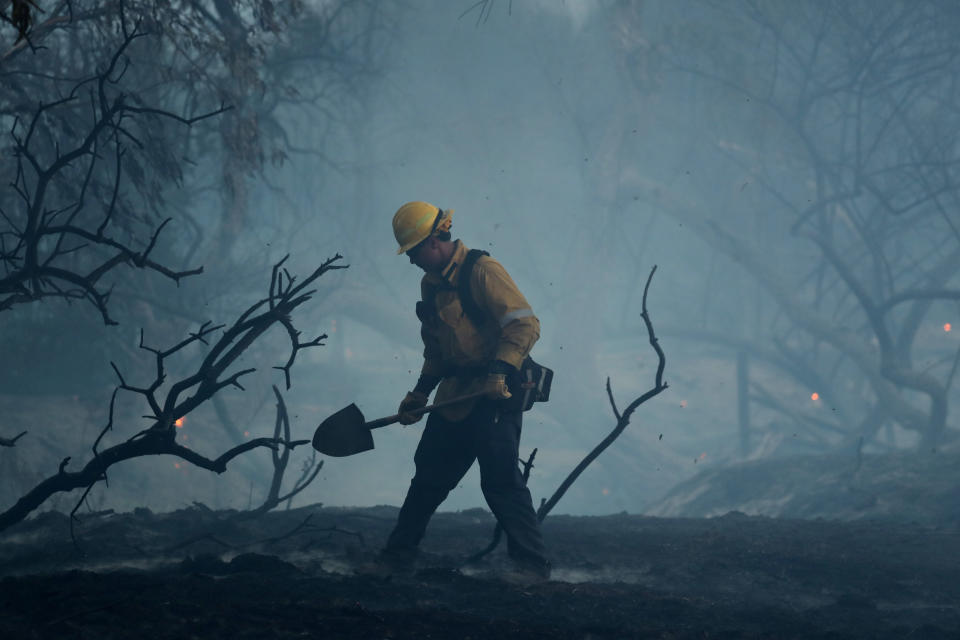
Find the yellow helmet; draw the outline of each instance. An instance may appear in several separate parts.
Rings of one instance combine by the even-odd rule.
[[[451,230],[453,209],[443,210],[431,204],[421,201],[413,201],[402,205],[395,214],[392,221],[393,229],[396,240],[400,246],[396,254],[402,254],[414,247],[432,235]]]

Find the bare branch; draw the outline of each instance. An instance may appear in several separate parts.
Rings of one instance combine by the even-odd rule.
[[[629,423],[632,414],[640,405],[668,388],[667,383],[663,382],[663,374],[665,367],[665,356],[656,336],[647,308],[647,297],[652,278],[656,270],[655,265],[651,270],[645,285],[642,301],[642,311],[641,316],[647,329],[650,345],[658,355],[658,364],[653,387],[630,403],[624,411],[617,419],[616,427],[596,446],[584,458],[573,470],[561,484],[550,498],[545,501],[539,508],[537,512],[538,519],[542,521],[586,468],[608,447],[617,439]]]
[[[173,120],[188,126],[230,110],[225,106],[190,118],[158,109],[130,105],[122,92],[112,95],[113,87],[123,76],[128,63],[125,53],[131,43],[145,35],[138,25],[131,31],[124,29],[125,37],[112,56],[105,70],[95,76],[76,83],[68,96],[53,102],[40,104],[23,131],[15,120],[11,133],[18,160],[18,170],[12,186],[22,199],[27,212],[25,226],[12,226],[19,241],[15,256],[22,251],[23,259],[15,262],[5,253],[1,257],[9,269],[0,282],[0,294],[18,292],[0,299],[0,312],[22,302],[48,297],[78,297],[55,285],[63,280],[78,288],[82,296],[98,308],[106,324],[113,324],[106,307],[108,294],[99,289],[97,283],[104,274],[122,264],[154,270],[178,282],[181,278],[201,273],[203,268],[175,271],[153,261],[150,257],[161,232],[170,220],[165,220],[153,231],[144,251],[137,251],[125,243],[103,235],[116,209],[120,185],[123,150],[118,137],[122,135],[142,144],[124,125],[125,121],[145,115]],[[55,158],[47,164],[43,163],[31,146],[42,116],[52,110],[75,100],[79,89],[90,82],[96,82],[96,98],[92,98],[93,122],[78,144],[65,151],[57,150]],[[89,230],[72,223],[85,204],[85,196],[96,162],[101,138],[111,132],[115,141],[115,172],[110,200],[103,218],[96,230]],[[65,224],[51,225],[58,212],[48,215],[43,207],[53,184],[71,164],[86,156],[90,157],[78,201],[70,207],[71,213]],[[116,253],[84,276],[55,266],[54,262],[66,254],[61,249],[63,241],[72,236],[83,238],[93,247],[114,248]],[[39,256],[43,241],[50,235],[58,236],[53,249],[44,259]],[[23,165],[24,160],[36,175],[36,184],[29,188]]]
[[[7,447],[14,447],[17,441],[27,433],[27,431],[23,431],[12,438],[6,438],[0,437],[0,446]]]
[[[606,382],[606,389],[609,401],[611,405],[612,410],[617,421],[621,420],[621,415],[618,409],[614,398],[612,392],[610,380],[608,375]]]
[[[116,390],[111,400],[110,419],[93,445],[94,457],[78,472],[65,471],[70,459],[65,457],[56,473],[41,482],[0,515],[0,531],[19,521],[54,494],[84,487],[86,496],[93,484],[104,478],[108,468],[118,462],[148,455],[174,455],[196,466],[222,474],[232,459],[259,447],[285,448],[284,454],[276,459],[286,462],[287,450],[308,443],[310,440],[291,440],[288,421],[277,389],[279,418],[278,426],[286,424],[282,438],[276,430],[274,438],[256,438],[233,447],[216,458],[209,458],[175,442],[175,421],[210,399],[225,386],[239,386],[238,378],[253,369],[245,369],[224,377],[226,371],[255,340],[309,298],[309,294],[298,295],[298,287],[287,287],[283,293],[275,296],[275,307],[253,316],[252,310],[264,306],[262,300],[240,315],[246,320],[238,321],[219,338],[194,373],[174,383],[162,403],[154,399],[153,395],[164,376],[163,358],[192,342],[199,341],[214,329],[207,325],[174,347],[165,351],[143,347],[157,357],[157,377],[150,387],[143,389],[128,384],[114,363],[110,363],[121,382],[118,389],[131,391],[146,396],[151,406],[153,424],[124,442],[100,451],[96,450],[104,435],[113,428],[113,406]],[[334,263],[341,258],[337,256],[322,263],[301,285],[307,285],[331,269],[344,268]],[[196,387],[192,395],[182,401],[179,396],[186,390]],[[295,351],[303,346],[292,340],[291,349]]]

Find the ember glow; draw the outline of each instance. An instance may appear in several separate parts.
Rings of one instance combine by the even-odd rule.
[[[946,332],[950,332],[952,327],[950,323],[945,323],[943,327],[944,331]]]
[[[185,422],[185,418],[182,417],[178,419],[174,423],[176,428],[181,428],[184,426]]]
[[[602,495],[606,496],[609,495],[610,492],[608,488],[603,488],[601,492],[602,494]]]
[[[819,393],[815,392],[811,394],[811,400],[816,401],[820,399]]]

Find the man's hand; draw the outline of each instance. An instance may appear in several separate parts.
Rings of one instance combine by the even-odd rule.
[[[500,360],[495,360],[489,364],[488,375],[481,389],[487,398],[493,400],[505,400],[512,397],[507,384],[506,379],[508,375],[512,375],[516,372],[516,368],[504,361]]]
[[[493,400],[504,400],[509,399],[512,395],[509,390],[506,383],[506,375],[501,373],[492,373],[487,376],[481,389],[487,398]]]
[[[426,406],[428,401],[428,396],[415,391],[412,391],[407,393],[400,405],[398,410],[399,418],[399,422],[404,425],[412,424],[417,422],[421,419],[423,414],[414,414],[410,413]]]

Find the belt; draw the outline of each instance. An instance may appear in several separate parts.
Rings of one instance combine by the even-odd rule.
[[[451,367],[446,370],[444,377],[469,378],[473,378],[485,376],[490,366],[484,365],[482,366],[471,366]]]

